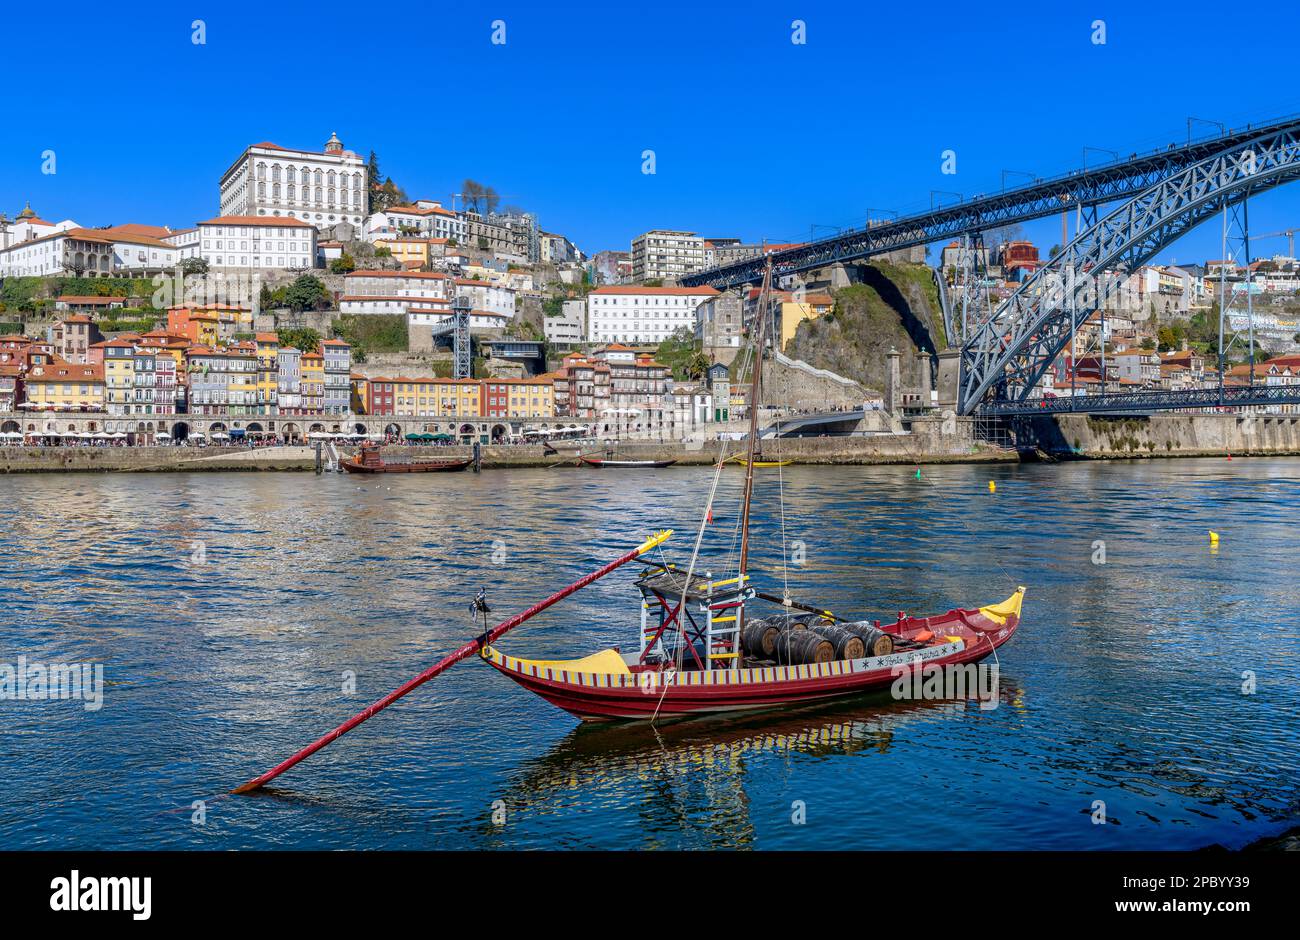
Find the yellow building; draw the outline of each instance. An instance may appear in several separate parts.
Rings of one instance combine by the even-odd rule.
[[[26,400],[39,408],[64,411],[103,411],[105,400],[104,366],[98,363],[75,364],[60,362],[32,365],[25,378]]]
[[[378,415],[389,414],[397,416],[480,416],[480,380],[427,377],[411,378],[407,377],[385,378],[368,379],[368,393],[372,401],[372,413]]]
[[[555,374],[516,379],[482,379],[482,415],[490,417],[527,418],[553,417],[555,413]]]
[[[277,411],[279,366],[278,359],[280,347],[278,336],[273,333],[256,333],[255,340],[257,361],[256,398],[258,414],[274,415]]]
[[[791,293],[780,293],[778,297],[776,313],[780,332],[780,349],[784,352],[788,344],[794,337],[800,324],[805,321],[818,318],[830,312],[834,305],[833,298],[826,294],[806,294],[802,300],[796,300]]]
[[[325,381],[324,358],[320,352],[305,352],[301,357],[300,363],[301,385],[301,401],[303,413],[318,414],[324,410],[324,385]]]
[[[393,258],[399,262],[404,270],[415,266],[423,270],[428,268],[432,260],[444,258],[447,239],[440,238],[398,237],[398,238],[377,239],[374,246],[388,248]]]

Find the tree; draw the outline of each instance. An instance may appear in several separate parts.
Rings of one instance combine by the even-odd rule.
[[[274,296],[268,285],[262,284],[259,294],[258,306],[260,310],[264,311],[270,309],[274,304]]]
[[[344,251],[339,258],[331,260],[329,268],[332,273],[337,273],[346,274],[356,270],[356,262],[352,255]]]
[[[481,213],[481,208],[485,195],[486,187],[474,180],[468,178],[463,181],[460,194],[462,197],[464,208]]]
[[[368,187],[372,193],[378,189],[381,185],[381,177],[379,161],[378,157],[375,151],[371,150],[369,156],[367,171],[368,179]]]
[[[461,195],[464,201],[465,208],[470,209],[482,215],[493,214],[497,209],[500,202],[499,194],[491,187],[470,179],[463,180]]]
[[[313,352],[319,347],[321,338],[317,331],[309,328],[293,329],[285,328],[277,331],[277,336],[281,347],[293,347],[305,352]]]
[[[209,264],[206,259],[198,257],[184,258],[180,263],[180,269],[184,275],[202,275],[209,273]]]
[[[328,305],[332,299],[331,294],[322,282],[312,275],[302,274],[285,289],[285,302],[294,313],[309,309],[322,309]]]

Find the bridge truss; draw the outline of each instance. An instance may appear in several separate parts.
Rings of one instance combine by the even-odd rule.
[[[854,262],[891,251],[943,241],[1069,211],[1081,211],[1086,216],[1099,205],[1136,197],[1156,184],[1203,161],[1267,135],[1300,127],[1300,118],[1290,117],[1253,128],[1235,129],[1227,133],[1072,172],[992,195],[982,195],[945,207],[849,231],[772,254],[774,279],[841,263]],[[761,282],[766,257],[756,257],[732,264],[691,274],[681,279],[683,286],[710,286],[720,290]]]
[[[986,319],[961,348],[958,412],[969,415],[988,399],[1024,403],[1080,325],[1114,293],[1123,279],[1187,232],[1219,213],[1230,213],[1249,196],[1300,178],[1300,122],[1234,143],[1154,183],[1078,235]]]

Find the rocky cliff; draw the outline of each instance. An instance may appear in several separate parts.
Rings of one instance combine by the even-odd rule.
[[[892,346],[904,354],[904,363],[910,363],[915,352],[922,348],[933,354],[947,346],[936,286],[928,265],[875,263],[856,268],[858,283],[832,291],[836,302],[832,314],[802,323],[786,350],[786,354],[876,389],[884,388],[886,355]]]

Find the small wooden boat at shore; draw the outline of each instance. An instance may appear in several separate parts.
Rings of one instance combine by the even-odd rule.
[[[577,460],[583,465],[595,468],[633,469],[660,468],[671,466],[676,463],[676,459],[660,460],[625,460],[590,457],[578,455]]]
[[[751,461],[747,459],[744,455],[738,455],[728,459],[725,463],[741,466],[752,466],[758,468],[763,468],[784,467],[792,464],[793,460],[763,460],[760,455]]]
[[[458,458],[442,460],[416,461],[385,461],[380,452],[381,448],[378,444],[368,443],[364,445],[356,456],[342,458],[339,462],[343,469],[350,473],[366,474],[383,473],[450,472],[462,471],[468,468],[472,462],[472,458]]]

